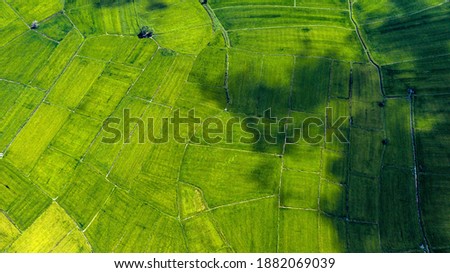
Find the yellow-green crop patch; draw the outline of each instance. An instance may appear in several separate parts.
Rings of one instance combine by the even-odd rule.
[[[91,86],[98,78],[101,74],[105,66],[104,62],[77,57],[70,64],[51,91],[47,99],[50,103],[55,104],[73,109],[78,105]]]
[[[54,203],[9,247],[8,252],[50,252],[59,247],[59,252],[64,252],[64,247],[72,246],[73,248],[75,245],[78,252],[91,252],[90,246],[73,221],[60,206]],[[71,235],[76,233],[80,234],[78,237]],[[62,241],[63,246],[59,246]],[[71,242],[66,240],[71,239]],[[69,235],[70,237],[66,239]]]
[[[44,67],[43,67],[32,81],[32,84],[45,89],[49,89],[63,71],[69,61],[75,53],[82,42],[82,36],[75,30],[71,30],[65,37],[58,45],[55,49],[52,54],[47,60]]]
[[[283,253],[308,252],[319,252],[319,216],[317,211],[302,210],[296,209],[280,209],[279,212],[280,215],[279,232],[280,239],[279,240],[278,251]]]
[[[3,211],[1,214],[0,212],[0,251],[2,251],[6,250],[9,245],[20,235],[20,231],[17,228],[8,218]]]
[[[26,25],[14,12],[7,4],[5,1],[0,3],[0,10],[3,12],[0,16],[0,34],[2,38],[0,42],[0,46],[3,46],[15,38],[22,33],[23,33],[28,29]]]
[[[96,80],[85,94],[77,107],[76,112],[101,120],[107,118],[114,110],[126,94],[141,72],[140,70],[122,65],[112,64],[108,64],[103,71],[100,77]]]
[[[107,3],[86,1],[71,1],[66,3],[65,7],[67,14],[84,35],[107,34],[133,34],[138,32],[137,17],[134,7],[134,3],[126,0],[122,0],[118,1],[107,1]]]
[[[186,234],[186,239],[188,248],[190,252],[198,253],[205,252],[216,252],[228,246],[223,235],[216,225],[211,213],[203,213],[198,216],[191,218],[187,220],[183,223]]]
[[[2,99],[0,103],[0,115],[2,116],[0,126],[0,145],[1,149],[6,148],[14,138],[17,133],[35,109],[44,96],[44,93],[33,88],[27,87],[17,84],[4,81],[0,81],[0,92]]]
[[[63,125],[69,116],[70,112],[66,109],[43,103],[33,115],[25,126],[20,132],[6,153],[6,158],[25,173],[29,173],[42,154]]]

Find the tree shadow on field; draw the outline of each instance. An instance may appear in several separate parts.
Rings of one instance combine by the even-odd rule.
[[[148,5],[146,7],[147,11],[158,10],[164,9],[168,7],[168,6],[165,2],[156,0],[149,0]]]
[[[274,196],[284,189],[279,187],[281,181],[274,181],[261,175],[269,171],[278,174],[283,161],[290,160],[292,171],[318,177],[313,190],[317,196],[305,196],[300,193],[303,187],[312,187],[306,182],[298,179],[287,182],[294,192],[279,198],[281,206],[277,210],[280,219],[280,239],[277,250],[281,252],[378,252],[377,248],[373,246],[373,237],[367,238],[363,235],[367,233],[367,227],[353,227],[353,224],[346,221],[348,211],[345,204],[348,182],[347,162],[348,158],[344,156],[329,157],[322,159],[321,155],[325,146],[323,142],[313,147],[303,141],[299,145],[289,144],[291,149],[284,149],[286,137],[283,127],[276,123],[266,137],[275,141],[267,142],[263,136],[247,144],[231,144],[228,148],[236,150],[250,150],[263,156],[275,156],[281,165],[274,165],[268,161],[257,165],[251,173],[259,188],[264,189],[275,185]],[[278,120],[289,117],[291,105],[291,92],[281,92],[279,88],[269,86],[265,83],[267,79],[258,79],[251,83],[245,82],[246,90],[232,90],[238,86],[242,86],[242,81],[249,81],[248,76],[253,72],[238,62],[233,61],[229,63],[230,69],[239,70],[228,74],[228,95],[224,92],[218,103],[227,104],[228,114],[232,117],[248,117],[262,121]],[[331,61],[327,60],[328,69],[322,70],[322,63],[316,64],[312,58],[304,64],[308,74],[304,78],[312,77],[316,80],[316,73],[326,73],[326,90],[323,94],[324,100],[319,95],[319,100],[307,98],[310,104],[301,104],[302,96],[297,97],[300,106],[295,111],[316,112],[320,109],[320,114],[311,114],[315,117],[324,115],[328,96],[329,68]],[[284,202],[284,198],[297,199],[311,198],[319,205],[312,209],[314,215],[312,219],[308,216],[311,212],[309,207],[300,206],[296,207]],[[328,169],[346,174],[335,181],[320,180],[319,175],[322,171],[323,165]],[[291,82],[294,66],[289,70],[285,71],[282,77]],[[359,241],[348,246],[348,229],[352,230],[352,238]],[[264,132],[264,126],[261,122],[253,127],[260,132]],[[206,94],[211,90],[204,84],[202,92]],[[265,116],[266,109],[271,109],[272,116]],[[273,238],[279,238],[277,230],[273,230]],[[265,249],[261,252],[272,252],[276,249]],[[249,237],[246,244],[251,245],[253,240]],[[296,92],[302,92],[301,85]],[[285,67],[275,67],[282,71]],[[285,165],[283,172],[289,171]],[[325,188],[320,196],[321,188]],[[305,154],[301,151],[306,147]],[[326,208],[320,209],[321,204]],[[261,65],[257,63],[258,70]]]
[[[133,2],[133,0],[95,0],[97,1],[93,2],[94,7],[97,8],[108,7],[125,5]]]
[[[403,14],[411,14],[390,18],[386,18],[379,24],[370,24],[366,25],[360,22],[369,48],[376,48],[381,47],[385,62],[395,64],[382,66],[383,76],[387,94],[407,97],[409,88],[414,90],[415,133],[419,191],[419,209],[422,213],[422,222],[425,236],[424,240],[428,242],[431,251],[440,251],[440,247],[450,247],[450,235],[444,227],[448,227],[449,223],[448,217],[444,217],[446,211],[438,209],[445,204],[450,194],[450,189],[441,184],[441,180],[448,180],[448,158],[450,158],[450,143],[443,137],[443,128],[448,128],[448,120],[441,115],[444,111],[438,111],[434,108],[427,108],[422,104],[417,102],[427,100],[447,104],[450,100],[447,96],[440,95],[419,97],[423,95],[447,93],[449,89],[443,84],[448,73],[442,72],[449,69],[450,62],[443,63],[441,58],[449,58],[450,48],[447,43],[449,38],[448,23],[450,6],[448,2],[438,7],[431,8],[411,15],[413,5],[417,5],[416,10],[421,10],[428,6],[426,1],[417,1],[395,0],[390,2]],[[400,44],[408,57],[397,56],[390,52],[392,45]],[[420,128],[428,118],[433,125],[427,128]],[[365,11],[363,6],[355,10],[359,12]],[[429,158],[443,158],[443,161]],[[441,75],[440,80],[436,74]],[[363,3],[355,3],[355,6]],[[437,112],[432,114],[432,110]],[[394,183],[397,181],[388,181]]]

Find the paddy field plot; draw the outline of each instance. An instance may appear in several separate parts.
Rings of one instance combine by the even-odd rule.
[[[449,2],[439,0],[404,1],[282,0],[211,0],[203,5],[197,1],[166,0],[66,1],[7,0],[0,2],[0,207],[0,252],[115,252],[119,253],[200,252],[449,252],[450,236],[448,232],[449,131]],[[203,120],[213,118],[222,122],[221,139],[208,138],[204,125],[165,127],[175,114],[185,118],[191,109]],[[293,118],[294,125],[272,124],[270,132],[264,131],[264,122]],[[343,118],[339,130],[343,137],[320,138],[337,129],[332,127],[337,118]],[[136,36],[144,25],[152,30],[152,38],[140,39]],[[309,119],[319,122],[306,128],[302,122]],[[30,28],[35,19],[40,26],[36,29]],[[260,123],[249,129],[250,121]],[[296,128],[299,138],[291,138]]]

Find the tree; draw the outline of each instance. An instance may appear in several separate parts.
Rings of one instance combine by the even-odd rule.
[[[139,38],[151,38],[153,35],[153,30],[147,26],[143,26],[143,28],[142,26],[138,35]]]
[[[37,29],[39,26],[37,19],[36,21],[35,19],[32,23],[30,28],[33,29]]]

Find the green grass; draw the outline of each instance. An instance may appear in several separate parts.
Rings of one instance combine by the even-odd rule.
[[[114,252],[118,244],[122,243],[122,236],[130,230],[134,223],[138,219],[142,206],[143,205],[121,190],[115,190],[114,192],[104,205],[104,208],[99,213],[92,224],[86,231],[86,235],[89,239],[93,247],[96,251],[107,252]],[[158,218],[158,212],[149,210],[150,219],[154,221]],[[147,218],[142,215],[144,219]]]
[[[208,87],[223,87],[225,83],[225,73],[226,65],[225,61],[227,52],[226,53],[225,49],[212,47],[205,47],[202,51],[197,57],[195,61],[189,76],[188,80],[189,82],[198,83],[204,85]]]
[[[184,86],[188,78],[194,62],[194,58],[188,55],[177,55],[172,66],[168,71],[166,76],[161,84],[160,88],[155,95],[153,99],[155,102],[160,103],[166,105],[173,106],[178,98],[182,95],[184,90]]]
[[[172,216],[177,217],[179,210],[178,206],[177,193],[177,181],[171,178],[167,178],[163,175],[159,176],[148,174],[144,172],[146,174],[141,174],[135,178],[131,187],[130,194],[134,196],[140,200],[142,200],[152,205],[157,208],[161,211]]]
[[[0,192],[0,208],[8,214],[10,220],[21,230],[27,229],[44,210],[50,205],[51,201],[47,196],[28,179],[23,176],[18,170],[9,164],[2,162],[0,164],[0,185],[1,183]]]
[[[130,94],[136,96],[146,99],[151,99],[160,88],[162,83],[166,78],[168,73],[174,62],[176,58],[175,53],[171,51],[162,49],[164,50],[158,50],[153,57],[149,65],[142,74],[139,79],[130,91]]]
[[[68,33],[73,29],[73,26],[70,21],[66,16],[62,14],[58,14],[50,18],[44,22],[39,26],[38,30],[45,35],[55,40],[59,41],[63,40]]]
[[[94,169],[85,164],[80,164],[75,171],[73,176],[70,181],[65,190],[58,200],[58,202],[75,220],[78,226],[83,229],[87,227],[90,222],[94,218],[110,195],[114,187],[111,183],[107,181],[105,177],[100,174]],[[80,202],[83,202],[84,206],[79,206]]]
[[[44,67],[45,62],[51,55],[57,45],[55,42],[50,41],[33,31],[29,31],[4,46],[0,48],[0,66],[2,69],[0,72],[0,78],[17,81],[24,83],[30,82],[39,71]]]
[[[2,117],[0,125],[0,146],[2,150],[12,141],[17,133],[32,113],[44,96],[44,93],[32,88],[26,87],[16,84],[3,81],[0,81],[0,92],[2,99],[0,103],[0,113]]]
[[[430,175],[420,175],[420,186],[421,204],[423,219],[425,226],[425,231],[428,239],[433,249],[434,248],[447,247],[447,243],[450,235],[448,227],[449,227],[449,219],[443,216],[448,214],[449,206],[449,200],[448,195],[450,191],[448,184],[448,176]]]
[[[305,58],[296,58],[293,80],[292,101],[292,109],[294,110],[311,113],[324,113],[329,92],[330,70],[331,61],[325,59]]]
[[[108,64],[105,68],[101,75],[91,86],[88,91],[87,91],[78,105],[76,111],[79,113],[98,119],[103,120],[111,114],[126,94],[131,86],[139,76],[141,71],[130,67],[114,64]]]
[[[419,227],[419,212],[421,208],[424,230],[432,252],[449,252],[447,184],[449,172],[448,103],[448,18],[450,5],[439,0],[354,1],[351,15],[348,0],[244,0],[210,0],[205,7],[197,1],[168,0],[66,1],[0,1],[0,132],[0,159],[0,252],[264,252],[421,252],[424,237]],[[217,117],[224,123],[233,118],[255,117],[260,121],[267,121],[263,114],[269,107],[278,118],[293,117],[297,128],[305,118],[349,117],[341,128],[349,143],[319,141],[313,146],[304,141],[286,144],[286,133],[276,133],[276,143],[266,143],[262,138],[252,143],[239,142],[242,137],[252,137],[237,124],[226,129],[226,139],[216,144],[203,140],[198,143],[194,140],[205,132],[199,127],[192,133],[183,125],[179,131],[186,139],[177,144],[170,128],[168,144],[150,143],[145,134],[152,128],[157,138],[163,133],[161,118],[171,117],[178,108],[183,116],[192,108],[200,118]],[[132,123],[129,132],[113,144],[103,142],[111,134],[101,129],[106,117],[120,118],[120,123],[109,125],[124,132],[123,109],[130,109],[132,117],[156,118],[153,128]],[[421,204],[417,205],[410,121],[411,102],[413,108],[415,146]],[[155,30],[151,39],[138,39],[137,34],[143,25]],[[325,135],[326,125],[313,126],[309,136]],[[406,97],[409,87],[416,92],[411,101]],[[363,40],[359,39],[351,17],[355,19]],[[28,29],[33,20],[40,22],[37,30]],[[326,107],[332,107],[332,113],[324,113]],[[122,143],[129,136],[132,143]]]
[[[206,204],[201,190],[191,185],[183,183],[179,183],[179,195],[180,203],[179,207],[180,211],[180,217],[183,219],[190,217],[205,210],[206,208]]]
[[[105,34],[130,34],[137,35],[139,28],[133,3],[125,0],[121,0],[116,2],[107,2],[87,3],[83,1],[72,1],[66,3],[65,8],[67,14],[84,35]]]
[[[106,173],[109,171],[118,154],[123,146],[124,136],[122,135],[118,142],[113,144],[102,141],[115,136],[103,130],[102,129],[99,135],[98,135],[90,148],[87,152],[85,160],[99,169]],[[130,109],[130,116],[134,117],[136,116],[140,117],[148,106],[147,102],[135,98],[125,97],[111,115],[111,117],[120,119],[120,123],[116,125],[111,124],[110,126],[116,129],[123,128],[124,124],[123,115],[124,109]]]
[[[347,99],[349,97],[350,71],[351,67],[349,63],[343,62],[338,62],[334,61],[331,66],[331,70],[330,91],[330,96]]]
[[[383,109],[379,105],[380,102],[367,102],[353,101],[352,106],[353,125],[362,128],[372,130],[383,130],[383,119],[384,121],[383,113]]]
[[[382,141],[384,138],[383,133],[378,131],[368,131],[360,129],[352,128],[351,130],[351,134],[350,163],[352,167],[352,171],[354,171],[365,174],[369,176],[376,176],[380,172],[383,146]]]
[[[380,188],[378,179],[370,178],[359,176],[352,175],[349,179],[349,183],[348,186],[349,190],[348,195],[348,210],[349,218],[353,220],[377,223],[379,218],[383,216],[380,213],[380,207],[379,194]]]
[[[363,34],[369,45],[374,58],[381,64],[388,64],[393,62],[414,60],[432,56],[437,56],[448,52],[448,38],[445,37],[448,32],[448,14],[450,7],[447,3],[443,5],[412,15],[404,16],[388,20],[366,25],[363,28]]]
[[[286,77],[286,75],[291,75],[293,68],[293,58],[289,56],[274,56],[264,55],[244,54],[238,51],[232,51],[229,60],[231,68],[229,79],[229,85],[230,107],[231,111],[253,115],[262,116],[265,110],[271,108],[273,116],[281,117],[286,116],[289,109],[289,102],[291,90],[291,77]]]
[[[4,1],[0,3],[0,10],[2,10],[2,14],[0,16],[0,34],[2,38],[2,41],[0,41],[0,46],[3,46],[15,38],[22,33],[29,29],[19,18],[14,12]]]
[[[183,224],[186,235],[186,239],[188,248],[190,252],[196,253],[207,252],[216,252],[219,250],[227,247],[227,244],[221,232],[217,227],[211,213],[202,213],[200,215],[185,221]]]
[[[316,145],[300,144],[287,144],[286,147],[285,158],[284,156],[285,164],[285,168],[296,170],[311,172],[316,172],[316,173],[320,171],[322,151],[321,147]]]
[[[241,30],[229,32],[232,46],[241,49],[256,52],[266,53],[291,54],[302,56],[308,56],[325,57],[343,60],[364,60],[363,53],[360,45],[354,30],[322,26],[307,26],[295,28],[271,28],[263,29]]]
[[[327,253],[338,253],[347,252],[346,227],[346,222],[342,220],[337,219],[322,215],[319,215],[319,248],[320,252]]]
[[[46,149],[39,159],[39,160],[34,166],[30,174],[30,178],[41,188],[47,192],[52,198],[56,198],[63,193],[65,187],[68,183],[78,163],[78,161],[72,157],[60,151],[53,149],[51,147]]]
[[[203,125],[196,130],[196,135],[200,140],[200,144],[228,149],[249,151],[279,155],[282,153],[284,140],[285,137],[283,132],[278,132],[279,125],[275,124],[270,125],[270,129],[264,130],[263,120],[268,122],[268,120],[262,117],[258,118],[254,117],[247,119],[248,116],[241,114],[236,114],[229,112],[222,111],[215,109],[204,113],[202,112],[197,116],[209,118],[214,117],[216,121],[209,125],[210,130],[222,126],[224,128],[222,132],[216,134],[210,131],[207,135],[205,130],[203,130]],[[259,129],[259,133],[250,133],[244,126],[254,127]],[[196,107],[196,113],[198,113],[197,109],[201,109]],[[218,140],[214,138],[219,137]],[[205,110],[206,108],[200,108]]]
[[[435,5],[443,3],[438,0],[433,0],[409,1],[399,0],[393,1],[383,0],[374,2],[369,0],[362,0],[355,2],[354,7],[357,14],[357,20],[368,23],[374,21],[386,20],[391,17],[399,17],[419,11],[423,9],[429,8]]]
[[[240,29],[265,28],[272,27],[304,27],[317,25],[341,27],[351,29],[352,25],[347,11],[338,10],[314,9],[306,9],[299,11],[299,9],[292,7],[275,8],[270,6],[236,6],[238,7],[222,9],[215,11],[218,18],[222,23],[225,29],[229,31]]]
[[[347,154],[324,149],[322,157],[322,176],[329,181],[340,184],[344,184],[347,182],[348,164],[348,156]]]
[[[13,1],[9,0],[5,2],[10,4],[24,19],[29,25],[35,20],[40,21],[62,10],[64,5],[63,1],[59,0],[51,0],[44,2],[36,0],[17,0]]]
[[[93,120],[82,115],[76,114],[71,114],[56,136],[53,139],[50,145],[58,150],[62,151],[77,159],[81,158],[96,136],[101,125],[100,121]],[[79,130],[80,126],[84,130]]]
[[[82,38],[80,34],[76,30],[72,30],[65,37],[58,45],[55,49],[52,54],[47,60],[44,67],[43,67],[32,81],[32,84],[42,88],[48,90],[57,79],[64,69],[81,44]]]
[[[223,207],[213,210],[213,215],[218,224],[218,228],[222,231],[225,239],[232,247],[235,252],[242,253],[260,253],[275,252],[277,244],[277,215],[278,213],[276,208],[277,198],[273,197],[256,201],[230,206]]]
[[[281,200],[281,205],[287,207],[299,208],[306,209],[317,209],[318,207],[320,176],[316,174],[305,173],[296,171],[285,170],[282,175]]]
[[[100,35],[102,36],[89,37],[81,49],[79,55],[91,58],[98,59],[108,62],[115,62],[143,68],[148,62],[158,47],[156,45],[152,40],[147,39],[143,40],[138,39],[137,36],[120,36]]]
[[[71,109],[75,109],[94,82],[99,78],[105,66],[103,62],[77,57],[72,61],[63,74],[58,80],[56,84],[52,89],[46,100],[52,103],[70,108]]]
[[[379,76],[375,67],[371,65],[365,64],[352,64],[352,99],[363,102],[378,102],[383,100],[382,95],[380,89],[380,85]]]
[[[340,128],[341,133],[346,139],[342,141],[335,136],[333,136],[331,140],[325,143],[325,147],[330,150],[334,151],[343,152],[347,152],[349,147],[349,143],[350,137],[349,139],[350,129],[349,131],[350,124],[349,120],[351,115],[350,114],[350,105],[348,100],[331,98],[327,106],[331,108],[331,113],[333,117],[329,116],[327,117],[332,123],[342,117],[346,119]]]
[[[389,140],[389,144],[386,148],[383,159],[383,165],[392,165],[409,168],[413,165],[412,143],[410,132],[410,102],[405,99],[395,99],[393,100],[388,100],[385,110],[386,126],[386,135]]]
[[[293,1],[291,0],[248,0],[244,1],[230,0],[212,0],[208,2],[213,8],[220,8],[233,6],[250,5],[274,5],[289,6],[293,6]]]
[[[203,146],[189,145],[184,158],[180,176],[180,180],[194,185],[198,187],[203,191],[205,199],[209,207],[214,207],[241,201],[268,196],[276,193],[280,177],[281,162],[278,157],[250,152],[245,152],[211,148]]]
[[[449,151],[450,140],[448,136],[449,121],[448,119],[449,101],[439,96],[434,97],[419,97],[414,101],[415,113],[416,141],[419,167],[419,171],[430,172],[438,174],[450,174],[449,168],[448,167],[450,163]]]
[[[121,152],[109,174],[110,178],[118,184],[125,188],[129,189],[134,179],[138,176],[141,171],[145,171],[145,167],[148,167],[147,170],[155,172],[147,172],[150,174],[156,174],[166,178],[176,178],[177,174],[174,170],[178,170],[178,167],[173,163],[180,164],[184,146],[172,142],[161,144],[162,145],[148,142],[146,131],[140,124],[140,128],[136,127],[136,130],[129,143],[125,143]],[[171,112],[170,108],[154,104],[151,105],[142,117],[147,123],[147,118],[154,118],[155,121],[153,133],[155,137],[160,137],[162,131],[161,118],[168,117]],[[152,161],[156,167],[158,163],[159,158],[161,165],[158,167],[166,167],[158,172],[157,169],[151,170]],[[135,123],[130,123],[130,133],[136,125]],[[142,115],[136,114],[131,117],[139,117]],[[168,150],[168,148],[173,148],[177,150]]]
[[[319,217],[318,212],[312,211],[289,209],[280,209],[280,229],[279,252],[286,253],[297,253],[301,252],[305,253],[318,252],[320,251],[319,240]]]
[[[0,251],[4,252],[3,251],[7,249],[7,248],[16,238],[20,236],[20,232],[17,228],[8,218],[4,213],[0,213]]]
[[[324,180],[322,180],[320,184],[320,210],[330,215],[342,217],[346,216],[346,190],[344,186],[335,183],[331,183]]]
[[[69,116],[70,112],[67,110],[56,106],[45,104],[41,104],[41,105],[18,135],[6,153],[7,159],[24,172],[29,173],[41,155],[61,128]]]
[[[356,223],[347,223],[348,233],[349,242],[348,247],[348,251],[352,253],[377,253],[382,251],[380,244],[380,240],[379,229],[377,225],[366,224]]]
[[[434,57],[426,58],[421,60],[397,63],[383,66],[383,73],[386,92],[390,95],[395,95],[406,96],[409,88],[413,89],[418,94],[425,94],[430,93],[432,94],[445,93],[449,91],[445,83],[442,79],[450,77],[448,69],[450,62],[449,58],[445,57]]]
[[[381,240],[381,244],[384,251],[398,251],[417,250],[423,242],[420,233],[418,223],[418,216],[413,176],[411,171],[407,171],[390,168],[386,168],[382,173],[380,189],[380,215],[379,219]]]

